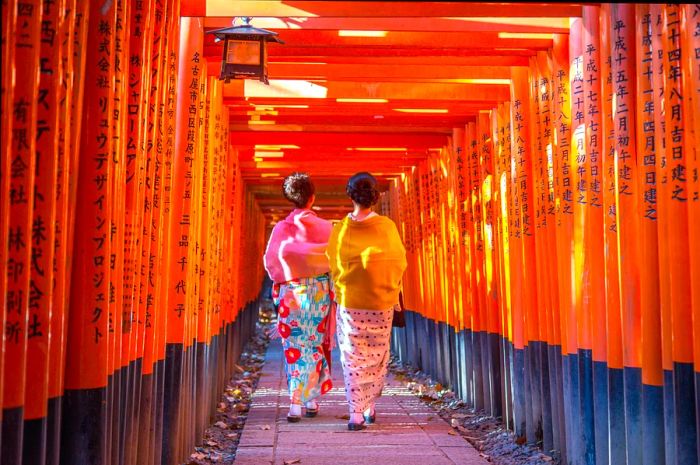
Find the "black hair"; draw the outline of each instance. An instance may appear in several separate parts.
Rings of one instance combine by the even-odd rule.
[[[307,206],[311,198],[315,193],[315,187],[308,174],[305,173],[295,172],[285,178],[283,182],[283,194],[285,198],[291,202],[298,208],[303,208]]]
[[[377,203],[379,196],[379,192],[377,188],[377,179],[368,172],[360,172],[355,174],[349,179],[346,187],[346,191],[350,199],[364,208],[368,208]]]

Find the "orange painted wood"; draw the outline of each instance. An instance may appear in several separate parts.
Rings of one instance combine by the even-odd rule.
[[[604,217],[605,269],[606,291],[608,368],[623,369],[622,332],[620,290],[619,284],[620,278],[618,259],[618,224],[616,200],[617,183],[615,175],[616,171],[614,143],[614,128],[612,96],[613,96],[613,77],[611,65],[611,57],[613,42],[608,31],[612,31],[610,5],[602,5],[601,10],[601,20],[600,29],[606,33],[601,34],[601,72],[603,95],[601,102],[602,111],[603,143],[603,182],[604,190],[603,199]]]
[[[123,317],[123,306],[125,255],[125,218],[123,214],[125,207],[126,165],[127,129],[128,100],[129,58],[129,47],[130,13],[128,3],[118,2],[116,6],[116,20],[114,38],[114,65],[115,73],[112,118],[113,133],[112,140],[112,154],[113,172],[111,177],[113,193],[113,214],[111,218],[110,234],[111,238],[110,247],[109,315],[108,328],[111,349],[108,358],[108,376],[122,367],[122,352],[121,321]]]
[[[591,345],[593,352],[593,360],[597,362],[607,362],[607,333],[605,327],[597,322],[606,321],[605,300],[605,250],[604,246],[603,165],[604,148],[603,143],[602,106],[603,92],[601,79],[600,8],[593,6],[584,8],[583,27],[583,89],[588,101],[585,109],[584,118],[586,129],[584,142],[586,154],[586,191],[587,195],[586,216],[586,230],[584,242],[586,279],[583,284],[583,293],[587,299],[584,303],[584,312],[587,317],[587,323],[591,336]]]
[[[2,79],[1,83],[2,91],[0,102],[2,115],[6,115],[8,110],[13,107],[14,79],[14,41],[17,9],[15,3],[3,2],[2,7]],[[0,263],[7,264],[8,237],[10,217],[10,211],[9,196],[4,195],[0,201]],[[0,188],[2,192],[10,192],[10,178],[7,174],[11,169],[11,155],[10,144],[3,144],[0,148]],[[0,337],[0,405],[3,405],[5,361],[4,353],[5,339]],[[1,123],[1,134],[4,141],[10,140],[12,132],[12,118],[3,117]],[[4,309],[6,305],[7,273],[0,273],[0,302]],[[0,316],[0,323],[4,329],[6,325],[6,313],[2,312]],[[0,421],[3,415],[0,408]]]
[[[554,97],[556,144],[556,151],[553,155],[554,191],[557,207],[555,216],[556,224],[556,235],[558,287],[562,352],[566,354],[577,353],[577,337],[575,329],[571,330],[570,309],[574,307],[572,280],[573,265],[572,261],[573,253],[571,239],[573,235],[573,178],[572,167],[574,162],[571,144],[571,131],[572,117],[570,109],[571,98],[569,76],[569,37],[564,35],[556,35],[552,54],[553,86],[555,90]]]
[[[557,17],[580,16],[580,6],[574,4],[542,3],[537,5],[516,3],[482,4],[472,4],[456,2],[393,2],[389,4],[378,1],[356,1],[352,2],[334,1],[295,1],[243,2],[231,3],[224,0],[206,0],[206,16],[227,16],[297,17],[302,18],[318,16],[364,17],[394,17],[398,16],[427,18],[440,17],[497,17],[507,12],[510,17]],[[183,8],[183,15],[194,13],[201,13],[203,0],[194,1],[187,0]]]
[[[85,20],[89,6],[87,2],[71,3],[70,13],[66,20],[68,24],[66,51],[64,66],[66,86],[65,97],[62,101],[66,111],[62,112],[61,135],[63,153],[59,152],[65,159],[61,163],[65,170],[61,175],[63,183],[60,187],[60,194],[57,200],[62,216],[56,226],[57,251],[56,256],[57,263],[66,264],[57,268],[50,345],[50,379],[49,394],[52,399],[64,393],[65,382],[68,330],[68,310],[70,303],[70,290],[72,275],[72,268],[67,257],[72,257],[73,248],[75,209],[75,200],[77,196],[77,185],[80,132],[82,125],[84,73],[86,59],[85,46],[88,30]]]
[[[652,18],[649,5],[636,5],[636,65],[638,80],[637,84],[638,92],[636,111],[636,133],[638,152],[638,175],[641,243],[640,252],[640,292],[642,344],[642,381],[644,385],[663,386],[663,378],[661,330],[661,311],[659,289],[659,256],[658,231],[656,167],[660,160],[655,141],[654,68],[654,51],[652,45]]]
[[[466,263],[465,250],[463,246],[466,227],[466,211],[464,207],[465,198],[466,168],[466,161],[465,132],[463,128],[455,128],[451,139],[452,143],[452,148],[450,169],[451,175],[451,191],[453,198],[453,206],[452,206],[454,226],[453,244],[455,256],[453,263],[453,277],[456,281],[455,292],[455,309],[457,322],[455,326],[456,331],[460,331],[465,328],[465,312],[467,288],[466,281]],[[403,202],[407,201],[404,195]]]
[[[483,112],[479,113],[478,125],[479,129],[480,169],[480,175],[481,183],[479,187],[481,196],[483,245],[484,251],[483,276],[484,284],[484,294],[485,330],[493,334],[500,334],[500,322],[498,318],[498,300],[499,296],[497,288],[496,271],[496,246],[494,238],[495,230],[494,173],[494,143],[492,131],[492,120],[490,112]]]
[[[80,131],[80,168],[77,180],[77,188],[73,259],[70,296],[71,310],[69,314],[67,355],[65,384],[67,389],[84,389],[105,387],[107,382],[107,365],[109,345],[108,332],[108,316],[110,269],[110,224],[112,201],[111,177],[112,173],[112,121],[114,69],[100,67],[101,59],[113,63],[114,55],[114,37],[116,17],[114,6],[101,10],[96,1],[92,3],[87,39],[93,42],[105,41],[106,46],[102,48],[87,48],[85,52],[86,59],[84,71],[85,93],[91,97],[85,100]]]
[[[5,326],[4,335],[4,371],[3,378],[9,381],[3,385],[3,409],[22,407],[25,403],[28,321],[33,294],[30,285],[30,275],[32,264],[32,218],[34,202],[34,185],[35,177],[38,93],[39,74],[41,3],[34,1],[18,6],[14,34],[14,56],[23,55],[23,60],[14,60],[15,80],[11,103],[12,113],[11,131],[12,135],[9,151],[9,171],[4,175],[9,177],[7,195],[9,199],[9,225],[4,268],[8,276],[4,299]]]
[[[685,82],[684,95],[690,95],[691,106],[684,115],[691,121],[686,121],[685,126],[692,127],[692,137],[688,136],[686,140],[686,150],[694,152],[688,152],[688,172],[697,173],[700,169],[700,163],[698,159],[698,145],[700,145],[700,95],[692,90],[700,88],[700,57],[697,52],[700,48],[700,36],[688,32],[700,29],[700,5],[683,5],[685,20],[686,41],[684,45],[686,61],[685,66],[688,71],[688,78]],[[700,179],[693,177],[689,179],[690,198],[689,205],[689,236],[693,321],[694,359],[696,372],[700,372],[700,290],[700,252],[697,245],[700,240]]]
[[[635,90],[636,75],[634,65],[634,7],[630,5],[612,5],[611,10],[612,35],[610,40],[617,45],[613,52],[612,68],[613,82],[613,116],[615,136],[614,144],[616,167],[616,206],[618,225],[618,246],[620,273],[620,283],[624,362],[626,367],[641,367],[641,337],[639,299],[638,249],[636,243],[639,233],[637,197],[637,158],[634,123],[635,119]]]
[[[585,39],[583,20],[575,19],[571,25],[569,54],[570,66],[571,118],[571,140],[572,154],[571,165],[573,200],[573,252],[572,256],[573,270],[573,299],[569,320],[569,330],[576,332],[577,348],[591,350],[590,321],[586,306],[590,276],[586,260],[589,256],[586,249],[586,234],[591,231],[587,224],[589,211],[588,206],[590,202],[588,188],[590,166],[587,162],[585,114],[588,110],[585,106],[583,48]]]
[[[34,203],[31,240],[32,255],[27,333],[27,385],[25,408],[25,419],[37,419],[46,417],[49,379],[49,343],[51,336],[51,317],[54,282],[55,228],[56,214],[57,162],[59,143],[59,105],[62,70],[62,38],[60,34],[65,8],[63,1],[52,5],[44,5],[41,16],[43,31],[40,48],[40,77],[37,102],[36,167],[34,183]]]
[[[136,279],[139,273],[143,223],[143,198],[145,186],[147,117],[151,84],[152,28],[160,23],[153,16],[154,0],[136,3],[131,9],[129,21],[131,33],[129,42],[128,79],[129,92],[127,97],[128,109],[127,114],[125,175],[124,198],[124,254],[123,297],[117,334],[121,335],[126,353],[131,351],[131,333],[134,316],[133,310],[140,297],[140,281]],[[122,364],[128,362],[130,355],[122,358]],[[146,372],[149,368],[144,364]]]
[[[428,22],[423,18],[397,16],[386,18],[364,17],[308,17],[301,20],[297,18],[280,18],[258,17],[251,22],[257,27],[282,33],[286,30],[301,27],[306,30],[367,30],[390,31],[424,31],[457,32],[465,30],[476,31],[519,32],[536,32],[567,33],[569,25],[568,18],[544,17],[536,17],[524,19],[505,17],[499,17],[477,20],[465,17],[459,18],[431,18]],[[217,29],[231,26],[231,18],[210,16],[205,18],[204,29]]]
[[[539,304],[536,310],[538,314],[540,340],[551,344],[550,335],[552,328],[550,291],[549,286],[549,263],[548,256],[552,253],[547,245],[549,231],[554,231],[554,225],[548,221],[549,178],[548,159],[548,151],[552,150],[551,127],[552,114],[549,79],[551,74],[548,69],[547,56],[544,52],[531,60],[530,73],[531,78],[530,90],[534,127],[532,138],[532,168],[531,173],[533,180],[533,214],[536,252],[535,256],[537,276],[537,292]],[[552,204],[551,216],[553,221],[554,209]]]
[[[196,115],[198,101],[199,96],[194,100],[177,99],[175,148],[173,162],[171,209],[171,257],[168,305],[168,343],[185,343],[185,323],[188,317],[185,306],[188,289],[193,290],[193,283],[187,283],[189,263],[190,219],[190,207],[192,195],[192,180],[187,178],[192,176],[192,158],[194,154],[195,127],[197,122]],[[199,77],[193,75],[193,69],[199,70],[197,54],[201,46],[201,25],[198,19],[185,19],[181,20],[178,81],[178,95],[189,94],[189,86],[199,89]],[[190,116],[190,107],[195,116]]]
[[[603,182],[604,132],[602,121],[602,100],[604,99],[601,72],[600,7],[588,6],[584,8],[583,61],[584,92],[589,101],[585,109],[584,119],[586,128],[584,144],[586,149],[587,176],[587,210],[585,244],[586,257],[585,268],[590,275],[584,282],[584,295],[588,296],[584,306],[584,312],[588,317],[591,334],[591,342],[593,361],[607,362],[607,324],[605,284],[604,209],[604,186]]]
[[[511,144],[510,119],[511,111],[510,102],[499,105],[497,117],[498,121],[497,125],[499,134],[495,161],[496,183],[498,198],[498,244],[501,287],[501,316],[502,334],[508,341],[513,342],[513,313],[511,289],[512,283],[510,260],[511,251],[509,222],[511,217],[511,201],[509,181],[509,175],[511,164]]]
[[[688,180],[691,176],[686,169],[690,154],[686,152],[687,148],[685,132],[689,129],[685,127],[684,114],[690,110],[688,103],[683,97],[684,90],[682,76],[675,71],[682,66],[681,57],[670,51],[682,49],[681,42],[680,7],[676,5],[665,5],[663,9],[662,36],[663,58],[663,64],[665,84],[664,105],[665,111],[664,118],[666,134],[666,156],[665,163],[661,165],[660,194],[663,201],[659,209],[660,216],[659,221],[668,221],[668,251],[671,303],[672,335],[673,339],[672,354],[674,362],[693,363],[693,337],[692,326],[687,323],[692,320],[691,290],[689,277],[690,263],[688,229],[688,201],[689,197]]]
[[[483,323],[480,310],[482,303],[479,268],[482,262],[479,258],[480,231],[479,226],[481,214],[478,202],[479,184],[479,172],[478,129],[476,123],[469,123],[466,127],[466,142],[468,161],[468,177],[466,205],[468,213],[468,253],[469,257],[468,276],[468,283],[471,293],[470,299],[469,328],[474,332],[483,331]]]
[[[175,151],[177,88],[180,28],[179,13],[179,2],[172,0],[168,4],[168,10],[173,12],[168,21],[167,38],[167,86],[166,111],[164,116],[167,122],[165,128],[166,132],[162,187],[163,216],[161,225],[162,229],[162,266],[167,270],[171,269],[173,253],[171,253],[172,233],[173,171]],[[162,362],[165,358],[170,313],[166,310],[170,308],[169,296],[170,282],[170,273],[164,273],[160,278],[159,305],[156,311],[156,329],[153,344],[155,348],[154,359]]]
[[[322,84],[326,98],[378,98],[401,101],[402,100],[425,99],[437,102],[444,100],[452,101],[459,100],[493,104],[508,99],[508,87],[504,84],[443,83],[427,83],[421,86],[416,86],[410,83],[393,82],[351,81],[330,81]],[[248,97],[257,99],[264,98],[285,98],[289,103],[293,103],[298,97],[303,97],[304,94],[294,94],[280,93],[274,86],[270,87],[263,84],[248,84],[249,91],[245,91],[246,84],[240,80],[234,80],[224,85],[224,97]]]
[[[522,249],[513,252],[521,254],[523,312],[525,319],[525,329],[526,341],[540,341],[539,322],[537,312],[538,298],[536,280],[537,276],[535,254],[535,215],[533,203],[532,152],[531,144],[532,130],[531,104],[529,96],[529,77],[528,68],[518,68],[512,70],[513,129],[512,155],[516,164],[515,173],[518,190],[512,193],[517,196],[520,214],[520,239]]]
[[[659,221],[657,216],[658,262],[659,297],[661,328],[661,347],[662,369],[673,371],[671,315],[669,311],[671,307],[669,264],[668,223],[664,221]],[[657,53],[653,53],[652,62],[654,73],[652,78],[654,87],[654,121],[664,121],[664,104],[663,100],[665,85],[662,57]],[[656,199],[657,207],[661,208],[665,201],[661,196],[661,161],[666,159],[666,133],[664,124],[654,124],[655,152],[658,162],[655,166],[655,179],[658,183]],[[662,4],[652,4],[649,8],[651,16],[651,30],[652,47],[654,51],[662,50]]]

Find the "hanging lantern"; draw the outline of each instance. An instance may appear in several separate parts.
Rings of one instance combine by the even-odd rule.
[[[249,23],[251,18],[246,16],[243,20],[245,24],[209,31],[208,34],[214,34],[216,42],[224,41],[220,79],[228,82],[232,79],[257,79],[269,85],[267,74],[267,65],[266,42],[285,43],[277,37],[277,33],[267,30],[253,27]]]

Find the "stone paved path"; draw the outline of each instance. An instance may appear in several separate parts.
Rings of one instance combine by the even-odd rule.
[[[287,463],[310,465],[488,465],[487,461],[461,436],[449,433],[453,429],[435,412],[390,375],[383,395],[376,405],[377,422],[361,432],[347,431],[347,409],[338,352],[334,351],[332,370],[334,388],[320,400],[320,414],[315,418],[302,418],[300,423],[287,423],[288,403],[280,340],[273,340],[269,345],[264,366],[238,448],[234,465],[283,465]]]

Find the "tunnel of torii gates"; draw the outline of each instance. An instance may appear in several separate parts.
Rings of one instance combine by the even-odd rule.
[[[697,465],[700,376],[700,193],[698,142],[700,131],[700,7],[696,4],[633,4],[164,0],[2,0],[2,93],[1,280],[3,338],[0,375],[2,464],[176,464],[186,460],[211,420],[224,385],[255,326],[265,277],[261,257],[271,226],[291,209],[280,190],[282,177],[294,171],[310,172],[317,185],[316,213],[335,221],[352,208],[343,189],[350,174],[367,169],[378,177],[383,193],[377,210],[396,221],[406,247],[409,265],[404,280],[408,326],[394,330],[392,352],[451,388],[466,403],[499,419],[520,438],[568,464]],[[223,46],[209,32],[245,17],[285,42],[267,44],[269,84],[253,79],[219,80]]]

